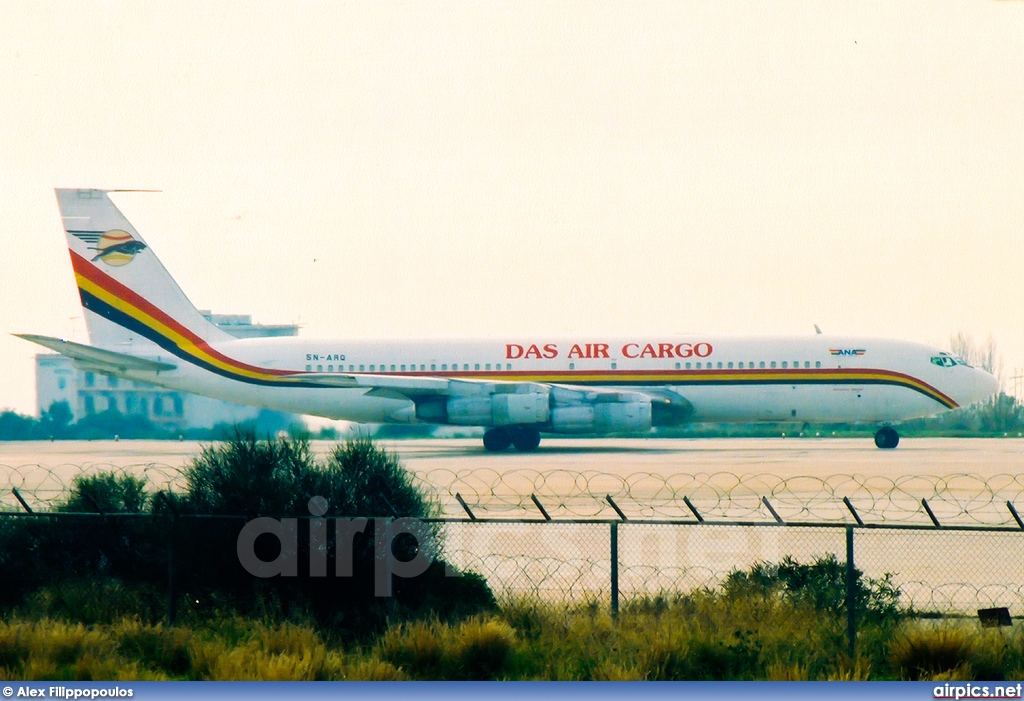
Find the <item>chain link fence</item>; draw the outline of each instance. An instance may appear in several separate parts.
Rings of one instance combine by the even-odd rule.
[[[1024,616],[1024,527],[1014,503],[1024,504],[1024,476],[1004,474],[983,479],[972,475],[880,477],[844,476],[782,478],[768,474],[738,476],[725,472],[691,475],[632,474],[623,476],[591,472],[519,470],[501,474],[486,470],[456,471],[437,469],[416,474],[416,479],[441,505],[443,516],[436,520],[448,563],[483,576],[499,598],[533,598],[545,601],[598,604],[616,609],[620,602],[643,597],[675,596],[701,589],[720,589],[731,573],[762,563],[778,563],[787,558],[805,564],[830,557],[847,568],[851,563],[870,580],[888,579],[899,591],[899,606],[921,616],[975,616],[978,609],[1006,607],[1014,618]],[[119,523],[150,518],[157,529],[169,526],[157,516],[108,514],[52,515],[53,508],[67,496],[76,476],[112,471],[144,477],[151,489],[183,490],[182,471],[163,465],[148,464],[114,468],[97,464],[84,470],[72,465],[0,467],[0,525],[27,518],[44,527],[104,530],[103,552],[82,554],[101,569],[123,548],[141,547]],[[191,539],[200,538],[215,521],[188,523],[193,517],[183,517],[174,528],[183,529],[175,539],[168,533],[162,548],[145,554],[163,574],[151,582],[156,589],[182,587],[200,572],[174,571]],[[216,519],[217,529],[232,529],[235,538],[247,517]]]

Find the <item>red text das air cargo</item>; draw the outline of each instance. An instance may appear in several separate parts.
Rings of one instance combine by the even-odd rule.
[[[704,358],[710,356],[713,351],[712,345],[706,342],[690,343],[627,343],[614,350],[627,359],[648,358],[686,358],[695,357]],[[560,357],[563,350],[554,342],[544,344],[506,344],[506,359],[552,359]],[[569,359],[592,359],[611,358],[611,345],[607,343],[574,343],[563,356]]]

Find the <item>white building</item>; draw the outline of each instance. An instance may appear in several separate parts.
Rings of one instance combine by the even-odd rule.
[[[181,392],[77,369],[72,359],[56,354],[38,354],[36,359],[37,417],[55,403],[66,402],[75,419],[113,409],[124,415],[144,415],[155,425],[170,429],[207,428],[219,423],[237,423],[257,419],[260,409]],[[253,324],[249,315],[217,315],[203,311],[204,316],[229,334],[242,338],[297,335],[298,325],[267,325]]]

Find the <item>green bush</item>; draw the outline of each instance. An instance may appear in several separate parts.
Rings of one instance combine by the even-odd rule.
[[[286,437],[270,440],[258,440],[252,432],[238,431],[230,441],[205,448],[186,471],[187,493],[181,507],[190,513],[205,514],[259,516],[309,516],[308,504],[311,497],[320,496],[327,500],[326,517],[401,517],[428,518],[439,513],[438,505],[430,503],[413,483],[412,476],[401,465],[396,455],[378,447],[368,438],[359,438],[337,445],[323,463],[317,461],[305,440]]]
[[[165,607],[152,605],[152,591],[167,591],[168,549],[172,541],[178,609],[185,618],[232,610],[251,615],[300,618],[310,615],[324,626],[361,635],[382,628],[391,619],[431,613],[450,618],[494,608],[494,599],[484,579],[471,573],[449,578],[437,527],[426,523],[420,539],[431,538],[432,565],[416,579],[394,578],[392,598],[374,596],[375,517],[427,517],[438,513],[438,507],[424,496],[396,457],[363,438],[337,446],[325,460],[317,460],[306,441],[287,438],[258,440],[251,431],[237,431],[230,442],[205,448],[186,470],[186,492],[149,494],[144,480],[128,475],[103,474],[77,478],[67,499],[55,508],[62,516],[0,519],[0,608],[27,602],[41,614],[91,621],[124,614],[123,600],[136,597],[137,610],[149,621],[161,616]],[[258,579],[243,569],[236,550],[239,531],[249,519],[260,516],[298,519],[298,576]],[[326,498],[326,518],[367,517],[370,522],[353,538],[353,577],[335,577],[333,527],[326,538],[328,577],[310,575],[310,499],[315,496]],[[399,560],[410,560],[424,544],[405,534],[394,541],[392,551]],[[279,552],[276,538],[262,537],[256,541],[257,555],[264,561],[274,560]],[[118,594],[103,598],[92,582]],[[151,514],[144,519],[124,514]]]
[[[756,563],[747,571],[732,571],[724,582],[724,594],[733,597],[755,593],[765,596],[778,594],[796,603],[808,603],[816,609],[836,613],[846,612],[847,602],[846,563],[838,561],[835,555],[830,553],[805,565],[786,555],[778,564],[763,562]],[[856,614],[859,620],[884,621],[897,621],[901,615],[898,604],[900,591],[893,583],[890,573],[879,579],[866,578],[860,570],[855,568],[853,593]]]
[[[150,495],[146,490],[146,480],[127,474],[104,473],[95,475],[75,477],[71,492],[67,500],[57,506],[57,510],[62,512],[107,513],[142,513],[148,511]]]

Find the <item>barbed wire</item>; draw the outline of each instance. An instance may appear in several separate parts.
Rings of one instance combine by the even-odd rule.
[[[552,518],[619,518],[607,499],[609,495],[629,520],[660,519],[687,520],[696,518],[686,500],[707,520],[744,521],[770,521],[774,519],[761,499],[766,498],[786,522],[854,523],[855,518],[844,502],[846,498],[866,523],[933,525],[921,502],[923,498],[942,525],[1017,526],[1007,501],[1024,510],[1024,474],[999,474],[984,477],[965,473],[945,475],[802,475],[785,477],[766,472],[745,474],[725,471],[665,474],[650,472],[615,473],[587,470],[513,470],[433,468],[413,473],[416,484],[440,503],[444,516],[459,517],[467,515],[456,496],[460,495],[478,518],[535,518],[540,515],[532,497],[536,496]],[[185,491],[185,468],[158,463],[120,465],[94,463],[84,464],[0,466],[0,505],[7,508],[21,508],[11,490],[16,488],[33,508],[49,508],[68,496],[76,478],[103,473],[128,474],[144,479],[151,490]]]
[[[559,470],[543,471],[523,469],[501,472],[485,469],[459,471],[437,468],[416,475],[422,487],[435,495],[445,508],[446,515],[464,515],[455,495],[459,494],[475,512],[507,517],[538,515],[531,496],[535,494],[553,518],[618,518],[616,512],[607,499],[608,495],[629,519],[695,519],[687,499],[706,520],[774,520],[761,499],[768,498],[776,512],[786,521],[854,523],[855,518],[843,500],[847,498],[863,520],[878,523],[932,524],[920,500],[926,499],[938,520],[945,525],[1016,526],[1006,502],[1024,504],[1024,475],[1001,474],[985,477],[970,474],[881,476],[847,475],[782,477],[771,473],[738,474],[730,472],[661,474],[650,472],[636,472],[624,475],[604,472]]]

